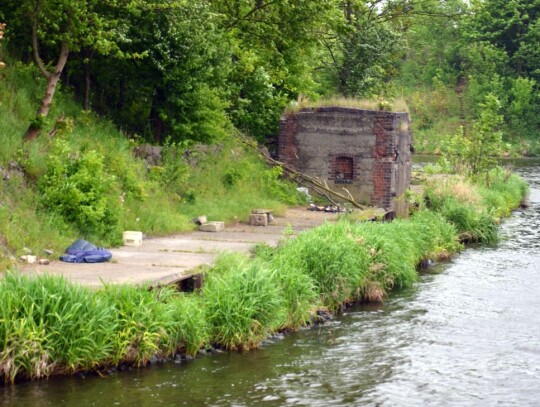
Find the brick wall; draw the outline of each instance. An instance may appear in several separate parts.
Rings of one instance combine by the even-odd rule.
[[[280,160],[307,174],[328,181],[329,186],[340,192],[345,188],[359,201],[387,209],[396,208],[396,198],[403,194],[408,187],[410,180],[410,153],[411,135],[408,127],[409,119],[407,113],[380,112],[349,108],[327,107],[303,109],[296,113],[287,115],[281,118],[278,140],[278,155]],[[346,169],[339,166],[348,166],[352,160],[352,179],[344,179],[338,175]]]

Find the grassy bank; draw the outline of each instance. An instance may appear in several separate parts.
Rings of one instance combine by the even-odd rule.
[[[256,348],[262,340],[277,331],[291,330],[313,323],[319,310],[336,312],[349,303],[360,301],[381,301],[392,289],[409,286],[417,280],[417,267],[428,259],[445,259],[462,249],[462,240],[492,243],[495,239],[500,216],[506,216],[525,196],[527,187],[520,177],[501,171],[492,174],[490,187],[473,185],[458,177],[439,179],[426,188],[426,199],[410,219],[386,223],[358,222],[348,215],[336,224],[328,224],[284,240],[276,249],[260,245],[252,258],[237,254],[224,255],[208,270],[204,288],[198,293],[182,294],[166,289],[154,291],[134,287],[108,286],[97,292],[69,284],[61,278],[44,276],[29,279],[10,272],[0,283],[0,376],[6,383],[21,378],[40,378],[55,374],[70,374],[83,370],[96,370],[125,363],[141,366],[154,357],[167,357],[179,352],[194,356],[200,348],[215,346],[231,350]]]
[[[123,230],[139,230],[148,235],[162,235],[194,229],[191,219],[204,214],[211,220],[230,222],[245,220],[253,207],[267,207],[279,213],[289,204],[299,202],[294,185],[281,181],[278,170],[269,168],[237,139],[232,131],[209,147],[187,143],[165,143],[161,162],[150,166],[134,155],[133,149],[144,141],[136,135],[128,136],[107,121],[90,112],[83,111],[67,92],[59,91],[40,137],[32,143],[23,143],[22,137],[35,112],[43,87],[42,79],[33,67],[12,62],[0,74],[0,173],[2,177],[0,191],[0,271],[12,265],[27,247],[39,256],[44,248],[60,253],[76,238],[85,238],[100,246],[120,244]]]

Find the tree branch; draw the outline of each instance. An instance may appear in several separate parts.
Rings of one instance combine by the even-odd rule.
[[[50,78],[51,74],[46,68],[40,56],[39,57],[38,38],[37,32],[38,26],[37,17],[39,5],[39,0],[36,4],[36,8],[32,17],[32,34],[31,32],[32,48],[34,61],[41,73],[48,79]]]
[[[267,7],[277,2],[278,1],[275,0],[264,3],[258,1],[255,6],[254,8],[253,8],[248,12],[244,15],[236,19],[229,24],[228,23],[228,28],[231,28],[235,26],[239,21],[248,19],[250,16],[260,10],[262,10]]]

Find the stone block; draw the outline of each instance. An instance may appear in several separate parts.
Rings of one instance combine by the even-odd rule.
[[[262,214],[255,214],[255,213],[250,215],[250,225],[255,226],[267,226],[268,224],[268,216],[266,213]]]
[[[210,221],[212,222],[207,222],[199,226],[198,230],[200,231],[209,232],[219,232],[224,230],[225,228],[224,222],[216,221]]]

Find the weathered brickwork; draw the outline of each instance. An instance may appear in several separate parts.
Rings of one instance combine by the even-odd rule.
[[[278,155],[280,160],[300,171],[327,181],[330,187],[341,193],[345,187],[358,201],[389,209],[400,210],[399,197],[405,193],[410,181],[410,155],[411,135],[409,129],[409,119],[407,113],[398,113],[334,107],[304,109],[281,118],[278,142]]]

